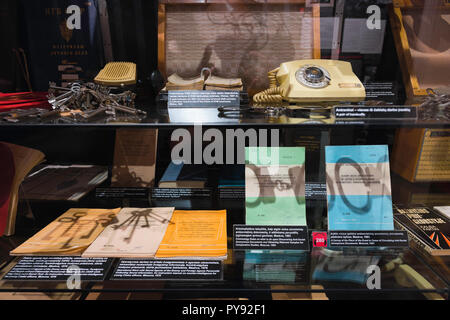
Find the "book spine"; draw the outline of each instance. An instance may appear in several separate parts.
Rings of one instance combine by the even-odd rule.
[[[396,219],[394,217],[394,224],[398,230],[399,229],[400,229],[404,231],[407,231],[409,236],[410,241],[414,242],[415,246],[416,247],[421,250],[428,254],[432,255],[434,250],[425,243],[413,232]]]

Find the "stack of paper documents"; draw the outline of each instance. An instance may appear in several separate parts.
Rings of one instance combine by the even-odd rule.
[[[225,260],[227,256],[227,234],[226,211],[174,211],[176,208],[125,208],[112,210],[100,209],[71,209],[16,249],[10,253],[14,256],[81,256],[87,258],[135,258],[152,259],[156,258],[175,259],[188,259]]]
[[[174,208],[148,208],[144,209],[130,208],[126,208],[121,210],[117,217],[117,222],[108,226],[85,252],[82,256],[88,258],[152,258],[154,257],[163,238],[172,217]]]
[[[58,256],[62,255],[79,256],[86,250],[104,229],[108,225],[116,221],[116,216],[121,209],[114,209],[110,210],[104,209],[71,209],[59,218],[10,253],[13,256]]]

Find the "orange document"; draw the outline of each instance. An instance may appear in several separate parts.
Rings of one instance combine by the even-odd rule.
[[[156,254],[156,258],[165,259],[215,259],[224,260],[227,256],[227,233],[226,210],[221,211],[175,211],[170,224]]]
[[[107,226],[116,222],[120,209],[71,209],[64,214],[10,253],[13,256],[80,256],[92,243]]]

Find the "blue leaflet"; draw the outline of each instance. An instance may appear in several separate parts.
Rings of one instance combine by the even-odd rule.
[[[345,163],[345,159],[343,162],[341,159],[349,158],[355,162],[360,163],[383,163],[389,161],[388,146],[386,145],[382,145],[376,146],[326,146],[326,163]]]
[[[335,231],[339,230],[360,231],[394,230],[391,191],[388,146],[328,146],[326,150],[328,217],[329,230]]]
[[[369,231],[380,230],[394,230],[392,208],[392,200],[391,196],[328,196],[328,214],[329,230]]]

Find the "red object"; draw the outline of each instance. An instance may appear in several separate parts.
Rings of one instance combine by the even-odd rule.
[[[16,109],[24,109],[37,108],[50,109],[50,105],[47,98],[47,92],[24,92],[22,93],[14,93],[6,94],[0,93],[0,112],[5,112]]]
[[[11,192],[12,187],[15,174],[15,168],[13,155],[11,151],[7,145],[0,143],[0,204],[0,236],[3,236],[7,223],[9,212],[9,208]]]
[[[325,232],[313,232],[312,235],[313,243],[313,247],[326,247],[328,246],[327,239],[327,233]]]

